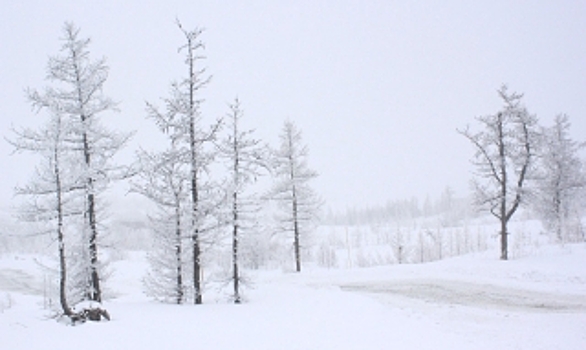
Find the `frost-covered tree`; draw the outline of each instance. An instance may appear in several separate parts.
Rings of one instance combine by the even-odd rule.
[[[586,147],[586,143],[579,143],[571,139],[569,133],[571,124],[567,115],[557,115],[553,127],[543,128],[541,147],[537,179],[537,186],[533,200],[534,207],[547,230],[554,234],[557,240],[561,242],[584,237],[581,231],[580,220],[584,204],[586,183],[586,175],[578,152]]]
[[[137,167],[137,174],[133,181],[132,190],[141,194],[157,205],[158,213],[150,219],[155,237],[155,249],[149,257],[150,271],[145,280],[148,294],[159,300],[166,301],[171,301],[177,304],[183,304],[185,295],[184,276],[184,256],[183,241],[186,236],[185,220],[188,194],[188,172],[185,162],[173,144],[167,151],[156,154],[152,154],[144,151],[139,153],[139,163]]]
[[[501,252],[500,257],[503,261],[508,259],[508,224],[526,196],[526,184],[531,168],[535,151],[535,130],[537,123],[536,117],[530,114],[521,102],[522,94],[514,93],[509,93],[506,86],[502,86],[498,91],[500,97],[504,103],[503,109],[495,114],[475,118],[482,127],[482,131],[472,132],[469,128],[459,132],[473,144],[476,151],[474,157],[473,164],[476,168],[475,190],[476,202],[482,209],[486,209],[500,221],[500,238]]]
[[[228,186],[229,220],[232,233],[232,270],[233,298],[235,303],[241,303],[240,286],[241,282],[240,263],[240,246],[241,236],[255,228],[255,215],[258,210],[258,198],[247,192],[251,184],[255,182],[261,173],[262,169],[266,167],[264,149],[259,140],[253,137],[254,130],[243,131],[240,126],[243,115],[239,100],[237,99],[229,106],[230,110],[226,117],[226,123],[229,129],[229,133],[226,138],[219,146],[222,156],[228,160],[229,185]]]
[[[390,243],[395,259],[398,264],[403,264],[408,262],[409,250],[408,241],[408,237],[399,227],[394,233],[391,239]]]
[[[144,283],[146,288],[146,294],[157,300],[168,303],[182,304],[186,301],[189,289],[185,278],[188,272],[185,264],[187,261],[187,252],[183,247],[183,234],[187,229],[183,222],[173,221],[183,216],[178,216],[167,211],[160,210],[157,214],[150,218],[150,222],[154,235],[153,243],[154,247],[153,251],[149,252],[148,257],[150,268],[144,279]]]
[[[69,317],[73,316],[73,312],[69,305],[67,295],[67,271],[65,233],[65,217],[72,214],[69,204],[71,195],[79,186],[75,179],[68,175],[67,169],[68,161],[64,143],[65,133],[60,114],[53,114],[47,124],[38,130],[26,128],[14,130],[16,138],[8,141],[15,147],[16,152],[28,151],[41,156],[42,162],[37,168],[34,176],[27,185],[16,188],[16,194],[28,196],[30,200],[21,208],[21,216],[24,220],[48,224],[50,232],[55,233],[58,249],[59,271],[59,299],[63,315]],[[32,98],[31,102],[35,107],[36,103]]]
[[[270,192],[270,197],[278,203],[281,212],[276,219],[280,222],[279,231],[292,233],[295,262],[296,272],[301,272],[301,236],[308,233],[318,216],[321,205],[321,200],[310,186],[308,182],[317,177],[317,173],[308,167],[307,160],[309,151],[307,146],[302,144],[302,134],[292,122],[286,120],[280,138],[280,148],[274,151],[273,158],[274,163],[273,170],[275,178],[275,182]]]
[[[67,165],[68,172],[73,173],[80,182],[83,199],[79,203],[83,221],[81,232],[84,253],[76,255],[85,260],[76,262],[83,271],[78,274],[84,280],[76,282],[82,285],[83,301],[102,302],[102,293],[100,273],[99,242],[99,210],[98,196],[110,182],[124,176],[124,168],[112,164],[111,159],[127,142],[131,135],[113,132],[102,126],[100,116],[104,113],[116,110],[116,104],[103,94],[103,88],[108,76],[109,69],[104,58],[94,61],[90,60],[89,45],[91,40],[80,38],[78,27],[70,23],[66,23],[63,32],[61,54],[50,58],[47,70],[47,79],[53,84],[42,92],[30,91],[30,97],[40,109],[46,109],[61,117],[62,123],[67,125],[66,142],[75,160]],[[89,312],[88,318],[92,320],[100,320],[106,313]]]
[[[163,113],[151,104],[147,105],[149,116],[154,119],[159,127],[168,135],[182,157],[188,163],[189,179],[190,213],[189,218],[191,246],[192,250],[192,274],[195,304],[202,304],[202,283],[201,279],[202,269],[202,235],[209,227],[210,216],[214,206],[211,199],[213,191],[204,180],[208,168],[215,156],[212,146],[221,122],[214,123],[210,128],[203,128],[202,114],[200,107],[203,101],[200,94],[210,80],[205,68],[199,66],[204,57],[202,53],[204,46],[201,37],[203,30],[199,28],[190,31],[185,29],[178,21],[178,26],[185,38],[185,44],[178,50],[185,53],[185,63],[187,67],[187,73],[185,78],[171,84],[171,97],[164,99],[167,110]]]

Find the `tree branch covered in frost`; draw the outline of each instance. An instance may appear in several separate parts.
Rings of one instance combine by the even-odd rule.
[[[189,173],[186,164],[186,159],[182,159],[181,155],[172,144],[169,149],[156,155],[143,151],[138,154],[139,170],[132,184],[132,190],[143,195],[157,205],[158,213],[155,217],[150,219],[155,239],[155,249],[149,256],[151,270],[145,279],[148,294],[154,298],[165,302],[172,301],[178,304],[184,303],[185,288],[184,283],[185,277],[183,240],[189,237],[189,229],[186,225],[187,218]]]
[[[468,128],[459,132],[473,144],[475,151],[474,157],[472,162],[476,169],[476,178],[474,183],[477,205],[487,210],[498,219],[501,225],[501,259],[507,260],[507,224],[520,206],[526,195],[526,184],[531,171],[535,154],[536,132],[537,118],[529,113],[521,103],[522,95],[517,93],[509,93],[507,87],[503,86],[497,91],[504,103],[503,109],[495,114],[476,118],[483,130],[474,133]]]
[[[201,264],[202,244],[210,244],[215,240],[210,237],[202,237],[205,233],[218,228],[216,214],[218,205],[217,192],[205,178],[209,166],[216,156],[215,150],[209,148],[216,139],[216,135],[221,125],[221,120],[217,121],[208,128],[202,128],[202,117],[200,107],[204,100],[200,95],[211,79],[206,73],[206,69],[198,65],[205,57],[199,53],[204,50],[204,45],[200,38],[204,30],[197,28],[191,31],[187,30],[177,20],[177,24],[185,39],[185,44],[179,48],[178,53],[184,53],[187,70],[186,78],[171,84],[171,96],[163,100],[166,108],[165,112],[161,112],[154,104],[147,103],[147,109],[148,117],[154,120],[159,129],[169,137],[172,146],[176,151],[177,159],[183,161],[188,173],[189,213],[189,235],[191,240],[192,256],[192,278],[195,304],[202,304]]]
[[[322,202],[309,185],[309,181],[318,176],[316,172],[307,166],[308,146],[301,144],[301,133],[292,122],[286,121],[280,136],[281,143],[280,148],[273,152],[273,165],[275,180],[273,187],[268,196],[276,201],[281,209],[276,218],[279,223],[278,230],[282,232],[293,232],[293,244],[295,253],[296,271],[301,271],[301,249],[300,236],[309,232],[317,219]]]
[[[557,115],[553,126],[542,128],[542,136],[540,146],[541,151],[538,161],[536,188],[535,192],[531,197],[533,208],[538,214],[547,230],[554,234],[556,240],[560,242],[584,240],[584,234],[581,221],[586,195],[586,175],[583,164],[578,153],[586,147],[586,143],[578,143],[570,138],[569,131],[571,125],[567,115]]]
[[[230,111],[226,117],[229,133],[225,139],[218,145],[220,155],[227,160],[229,179],[227,199],[229,210],[228,219],[232,233],[232,272],[231,281],[233,285],[233,299],[235,303],[241,303],[240,287],[242,280],[240,269],[240,245],[243,234],[249,233],[255,226],[255,217],[259,209],[258,201],[255,196],[247,194],[247,189],[261,174],[261,170],[267,168],[267,158],[265,150],[258,139],[252,138],[253,130],[241,131],[241,120],[244,115],[237,98],[229,107]]]
[[[103,58],[92,62],[89,51],[90,40],[78,37],[80,30],[71,23],[65,23],[60,54],[49,58],[46,79],[52,84],[41,92],[31,89],[26,90],[29,100],[34,110],[48,112],[51,117],[50,125],[38,131],[30,129],[14,130],[17,138],[13,143],[17,150],[31,151],[40,154],[46,161],[36,168],[36,178],[27,185],[17,189],[17,193],[31,196],[28,209],[22,214],[29,219],[49,221],[57,220],[63,291],[65,280],[65,231],[79,229],[77,219],[81,218],[81,245],[70,244],[74,249],[66,255],[75,259],[71,265],[80,269],[70,274],[72,278],[71,285],[81,288],[82,299],[100,303],[102,299],[100,269],[102,265],[98,254],[101,208],[98,197],[111,181],[123,178],[127,175],[126,168],[112,164],[112,158],[128,141],[133,134],[113,132],[102,126],[99,118],[104,112],[117,110],[114,101],[103,94],[103,86],[108,77],[109,69]],[[98,320],[108,314],[89,312],[90,319]],[[72,311],[63,303],[64,314],[73,317]],[[42,198],[55,196],[54,200]],[[75,249],[79,249],[81,254],[76,254]]]

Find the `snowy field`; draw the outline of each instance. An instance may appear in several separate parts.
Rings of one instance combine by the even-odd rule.
[[[0,260],[0,349],[363,349],[586,349],[586,243],[563,246],[542,246],[530,256],[506,262],[496,260],[494,252],[476,253],[437,262],[356,269],[308,269],[300,275],[279,270],[254,273],[255,286],[246,292],[246,304],[232,305],[219,293],[209,290],[204,295],[204,306],[166,305],[150,301],[142,292],[141,279],[147,267],[143,252],[127,253],[125,259],[115,263],[110,287],[114,297],[105,304],[113,318],[111,322],[91,323],[76,327],[66,326],[51,319],[42,275],[34,256],[5,254]]]

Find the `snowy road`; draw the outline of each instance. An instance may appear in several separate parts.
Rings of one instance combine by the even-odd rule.
[[[42,293],[42,289],[39,284],[32,275],[22,270],[18,269],[12,269],[2,268],[0,271],[0,291],[9,292],[16,292],[31,295],[38,295]]]
[[[417,265],[396,265],[365,269],[307,269],[301,274],[278,271],[257,271],[254,277],[256,287],[246,292],[247,302],[237,306],[227,303],[224,295],[211,296],[212,290],[207,291],[205,304],[199,307],[168,305],[153,302],[143,294],[141,280],[147,267],[145,253],[128,254],[126,259],[115,263],[116,271],[109,282],[118,296],[106,304],[113,318],[111,322],[85,325],[81,327],[66,327],[46,318],[51,313],[40,308],[43,274],[39,272],[36,257],[0,259],[0,315],[0,332],[6,349],[78,349],[80,341],[88,345],[85,349],[145,349],[162,348],[193,349],[195,340],[199,349],[422,349],[586,349],[586,269],[582,266],[586,258],[586,245],[579,245],[568,251],[557,248],[543,255],[503,263],[491,257],[473,256],[452,259],[448,261]]]
[[[511,288],[506,288],[499,286],[458,281],[442,280],[395,280],[391,282],[383,282],[364,284],[349,284],[340,286],[342,290],[348,291],[377,294],[382,300],[392,303],[397,303],[401,297],[419,300],[428,303],[454,305],[473,307],[484,309],[494,309],[541,312],[545,311],[586,312],[586,295],[572,295],[558,294]]]

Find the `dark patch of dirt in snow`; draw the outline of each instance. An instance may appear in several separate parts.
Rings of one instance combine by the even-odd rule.
[[[455,281],[433,280],[398,280],[391,282],[380,282],[364,284],[350,284],[339,286],[345,291],[373,293],[382,296],[390,297],[394,296],[405,297],[435,304],[457,305],[489,309],[499,309],[520,310],[542,312],[586,312],[586,295],[576,295],[558,294],[527,290],[508,288],[492,285]]]

